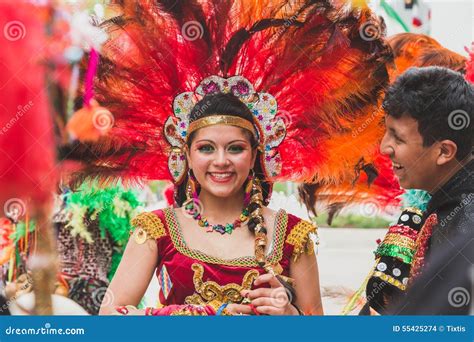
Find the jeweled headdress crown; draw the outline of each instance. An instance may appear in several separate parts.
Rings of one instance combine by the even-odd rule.
[[[174,114],[169,117],[164,126],[164,134],[167,140],[172,147],[168,161],[168,167],[175,183],[180,184],[186,175],[188,168],[183,148],[187,141],[187,137],[197,129],[218,124],[227,124],[244,128],[252,132],[258,141],[261,154],[261,165],[267,179],[278,176],[281,170],[281,159],[277,148],[286,136],[286,128],[282,119],[275,117],[277,112],[277,102],[271,94],[255,92],[253,85],[245,78],[241,76],[235,76],[228,78],[224,78],[217,76],[210,76],[202,81],[194,92],[184,92],[175,97],[173,105]],[[246,120],[237,116],[221,115],[211,115],[189,122],[190,113],[198,101],[208,94],[231,93],[244,103],[253,114],[253,125]]]

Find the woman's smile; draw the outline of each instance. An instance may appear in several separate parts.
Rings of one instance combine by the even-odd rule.
[[[206,174],[208,175],[212,182],[219,183],[227,183],[234,179],[235,173],[233,172],[207,172]]]

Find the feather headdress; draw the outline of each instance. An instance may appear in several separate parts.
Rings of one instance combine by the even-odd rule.
[[[371,162],[373,177],[360,177],[355,183],[347,182],[336,184],[323,185],[313,184],[305,184],[301,186],[300,191],[301,196],[309,209],[313,211],[316,201],[316,195],[320,193],[330,194],[324,198],[324,202],[329,204],[329,220],[343,207],[350,203],[369,206],[371,212],[375,206],[380,213],[391,206],[398,207],[401,203],[400,196],[405,192],[401,188],[392,168],[392,164],[388,156],[382,155],[377,147],[372,154],[365,155],[366,160]],[[391,83],[395,81],[398,76],[411,67],[438,66],[446,67],[459,72],[466,72],[467,58],[445,48],[433,38],[422,34],[408,33],[403,33],[390,36],[387,40],[393,52],[395,62],[387,64]],[[383,127],[374,137],[374,143],[379,144],[383,136]],[[373,118],[379,123],[382,117]]]
[[[378,99],[388,81],[387,64],[392,54],[383,41],[384,27],[365,5],[354,6],[342,1],[315,0],[295,1],[235,1],[225,0],[203,1],[117,1],[113,8],[116,15],[102,24],[110,37],[102,48],[97,80],[95,84],[96,100],[113,114],[113,126],[109,133],[94,143],[83,142],[72,147],[69,152],[69,158],[85,161],[82,176],[121,177],[128,179],[172,179],[168,166],[168,159],[171,149],[163,134],[165,122],[173,112],[173,100],[179,93],[195,91],[201,81],[211,76],[227,79],[233,76],[242,76],[251,83],[256,92],[272,94],[277,103],[275,120],[280,118],[286,126],[286,137],[272,158],[278,158],[282,165],[280,172],[269,180],[325,183],[353,182],[367,167],[363,157],[374,153],[377,146],[374,142],[380,135],[382,128],[377,120],[370,119],[379,115]],[[353,135],[353,127],[365,126],[357,135]]]

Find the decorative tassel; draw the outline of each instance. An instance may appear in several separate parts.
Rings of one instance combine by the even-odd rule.
[[[92,48],[90,52],[88,69],[87,70],[85,81],[84,106],[89,107],[93,98],[94,91],[93,90],[94,86],[93,84],[94,78],[96,74],[99,61],[99,55],[96,50]]]
[[[95,49],[91,49],[88,67],[85,80],[84,106],[73,114],[66,127],[72,139],[76,139],[83,142],[95,142],[102,136],[106,135],[114,125],[114,118],[111,112],[104,107],[102,107],[93,99],[94,93],[94,78],[96,74],[99,61],[99,54]],[[71,79],[71,91],[74,90],[74,78]]]
[[[99,105],[96,100],[91,99],[88,107],[87,105],[75,112],[67,124],[66,128],[72,138],[85,142],[94,142],[108,133],[114,124],[114,118],[111,112],[107,109]]]

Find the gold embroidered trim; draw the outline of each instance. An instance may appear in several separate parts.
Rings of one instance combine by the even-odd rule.
[[[204,268],[200,263],[193,263],[191,267],[194,272],[193,281],[195,287],[196,293],[185,298],[185,304],[210,305],[217,309],[222,303],[239,303],[244,299],[240,293],[243,290],[250,290],[251,287],[256,278],[259,276],[259,272],[255,269],[247,271],[243,278],[242,285],[232,283],[222,286],[213,281],[209,281],[203,282]]]
[[[181,227],[179,225],[176,214],[172,208],[167,208],[163,210],[166,224],[167,224],[172,242],[175,248],[182,254],[203,262],[228,266],[251,267],[260,267],[254,256],[247,256],[231,259],[229,260],[211,256],[200,251],[189,248],[186,244],[182,237]],[[288,221],[288,214],[283,210],[279,210],[276,214],[274,228],[272,250],[267,260],[271,264],[275,264],[279,262],[283,255],[283,249],[284,239]]]
[[[405,211],[408,211],[412,213],[414,213],[422,217],[423,216],[423,212],[419,209],[414,207],[407,207],[402,209]]]
[[[187,138],[195,131],[201,128],[220,124],[236,126],[247,130],[251,132],[256,139],[258,136],[256,130],[254,126],[251,122],[247,120],[237,116],[227,115],[213,115],[202,118],[190,123],[188,129]]]
[[[375,271],[377,272],[374,272],[373,276],[381,279],[395,286],[401,290],[404,291],[406,290],[406,285],[391,276],[379,271]]]
[[[150,212],[146,212],[140,214],[133,218],[131,222],[132,226],[136,228],[134,232],[133,232],[135,240],[138,244],[143,244],[146,240],[151,239],[155,240],[166,235],[166,231],[162,221],[156,214]]]
[[[314,253],[314,245],[313,241],[310,237],[310,234],[317,234],[317,227],[311,223],[304,220],[300,220],[292,229],[288,235],[286,241],[289,244],[294,246],[293,255],[293,260],[296,261],[299,256],[303,253],[310,255]]]

